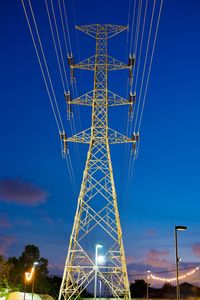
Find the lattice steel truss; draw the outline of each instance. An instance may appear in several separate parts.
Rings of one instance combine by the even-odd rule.
[[[103,242],[105,253],[105,264],[98,266],[98,279],[109,289],[111,297],[128,299],[130,298],[129,287],[122,236],[122,232],[121,228],[111,161],[109,144],[129,143],[136,144],[137,136],[127,137],[108,127],[108,106],[123,105],[127,104],[132,105],[132,99],[126,100],[112,92],[108,91],[108,71],[113,70],[128,69],[132,72],[132,64],[127,65],[107,55],[107,43],[108,39],[128,28],[127,27],[114,25],[107,25],[94,24],[96,25],[77,26],[78,29],[96,39],[96,54],[93,56],[77,64],[71,64],[71,70],[78,69],[94,70],[94,90],[73,100],[67,94],[68,105],[86,105],[92,107],[92,121],[91,128],[85,130],[68,138],[62,132],[61,137],[64,144],[70,142],[89,143],[89,148],[76,212],[62,281],[59,298],[69,299],[78,297],[85,288],[92,286],[95,274],[94,242],[92,233],[96,232],[100,242]]]

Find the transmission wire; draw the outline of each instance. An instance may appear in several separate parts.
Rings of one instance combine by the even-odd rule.
[[[64,39],[66,51],[66,54],[69,54],[67,42],[67,38],[65,32],[64,23],[63,19],[63,15],[61,7],[60,0],[58,0],[59,11],[61,20],[62,28]]]
[[[144,75],[146,70],[146,66],[148,54],[149,47],[151,35],[152,26],[153,22],[155,8],[156,0],[154,0],[154,2],[151,17],[150,26],[149,31],[147,44],[145,58],[143,70],[142,76],[141,87],[140,85],[139,99],[137,109],[135,121],[134,132],[136,132],[136,127],[137,121],[139,110],[141,99],[143,85],[144,79]],[[134,165],[136,164],[132,163],[130,175],[131,176],[128,179],[130,183],[132,180]],[[138,154],[138,148],[137,150],[137,156]],[[137,157],[134,157],[134,161],[135,159]],[[137,132],[139,132],[138,130]]]
[[[142,0],[139,0],[136,17],[136,29],[134,42],[133,47],[135,55],[136,57],[138,45],[138,41],[140,29],[140,23],[142,7]],[[134,2],[134,6],[132,24],[131,38],[130,49],[130,56],[131,54],[133,38],[133,33],[135,13],[136,6],[135,8],[136,2],[135,0]],[[133,119],[128,119],[127,122],[126,131],[126,135],[127,135],[131,134],[128,132],[131,130],[132,120]],[[133,81],[135,70],[135,66],[133,72],[133,77],[130,83],[130,92],[132,92]],[[126,162],[128,153],[127,154],[128,148],[126,147],[125,146],[124,162],[125,160]],[[128,158],[128,164],[130,170],[130,164],[132,156],[132,150],[131,153],[129,160]],[[132,118],[134,115],[135,107],[135,103],[134,105],[132,114]],[[129,182],[129,174],[127,177],[127,182]],[[128,174],[130,173],[129,171]],[[131,120],[131,124],[130,122]]]
[[[47,91],[50,101],[53,112],[57,126],[60,135],[61,131],[56,113],[52,99],[47,82],[47,80],[44,71],[41,61],[37,46],[35,40],[31,26],[25,6],[23,0],[21,0],[21,1],[24,11],[29,29],[34,46],[38,60],[43,77]],[[28,0],[31,13],[34,23],[35,28],[37,35],[40,47],[48,76],[48,77],[52,91],[54,98],[55,103],[56,101],[56,106],[59,117],[61,123],[62,131],[64,132],[63,122],[62,121],[59,110],[56,98],[55,93],[51,79],[50,74],[46,60],[46,59],[43,48],[39,33],[39,32],[36,21],[35,20],[34,13],[31,4],[30,0]],[[70,172],[70,168],[68,168],[69,174],[70,174],[70,178],[74,179],[73,169],[72,168]],[[72,185],[73,191],[75,187],[76,188],[75,180]],[[72,172],[72,177],[71,175]]]
[[[41,41],[40,36],[37,25],[34,15],[32,7],[31,2],[32,1],[28,0],[31,12],[31,13],[34,23],[37,35],[41,50],[44,61],[46,68],[49,80],[52,90],[53,95],[59,117],[62,129],[64,132],[64,128],[62,120],[58,106],[57,100],[55,94],[55,93],[52,82],[50,74],[46,60],[46,59],[43,48]]]
[[[160,20],[160,18],[162,10],[163,0],[161,0],[160,5],[158,16],[157,22],[156,29],[154,37],[153,45],[151,55],[149,67],[148,72],[147,79],[145,87],[144,97],[143,99],[142,108],[138,125],[138,131],[136,132],[140,132],[140,129],[143,115],[145,102],[146,98],[146,97],[148,86],[151,70],[152,64],[154,53],[156,42],[157,36]],[[130,180],[131,182],[132,180],[134,164],[131,169]],[[139,151],[140,143],[138,143],[138,145],[136,157],[137,158]]]
[[[148,54],[150,41],[152,28],[153,21],[155,8],[156,0],[154,0],[153,8],[151,17],[150,26],[148,37],[147,45],[146,50],[144,65],[142,76],[142,79],[140,88],[138,104],[136,115],[134,130],[135,131],[136,129],[138,116],[140,103],[141,99],[142,92],[144,80],[145,70],[146,72],[146,66]]]
[[[45,0],[46,8],[49,22],[52,36],[54,47],[55,51],[58,64],[60,76],[61,78],[63,89],[65,92],[66,90],[66,89],[64,81],[62,72],[61,68],[60,61],[58,54],[58,52],[57,48],[54,34],[52,24],[50,15],[48,6],[47,2],[48,4],[47,0]]]
[[[142,12],[142,0],[139,0],[138,9],[139,13],[138,11],[137,18],[137,22],[136,31],[134,43],[134,47],[133,51],[136,55],[138,40],[140,28],[141,10]]]
[[[156,29],[156,31],[153,44],[153,48],[150,60],[150,64],[148,73],[147,80],[145,88],[144,96],[143,100],[142,109],[139,121],[138,130],[140,130],[142,119],[144,108],[146,97],[149,81],[151,70],[152,64],[154,53],[156,42],[157,36],[160,20],[161,12],[162,10],[163,0],[161,0],[160,6],[158,19]]]
[[[67,19],[68,21],[67,15],[65,3],[65,0],[61,1],[63,2],[64,14],[66,22],[67,34],[68,36],[69,46],[71,54],[72,56],[72,49],[70,37],[69,30],[68,22]]]
[[[60,125],[59,127],[59,122],[57,116],[54,106],[53,102],[49,89],[47,82],[47,80],[44,71],[39,54],[38,50],[33,33],[28,16],[25,5],[23,0],[21,0],[21,1],[24,11],[26,19],[29,29],[33,43],[34,47],[37,57],[42,74],[45,85],[49,98],[52,109],[55,119],[57,127],[59,132],[61,132]]]
[[[140,116],[140,119],[138,128],[137,132],[140,132],[140,128],[145,101],[146,95],[149,79],[151,68],[154,50],[155,48],[155,43],[157,35],[158,28],[160,17],[162,5],[162,3],[161,2],[159,14],[157,22],[157,27],[156,32],[154,38],[154,44],[153,49],[151,55],[151,59],[148,73],[147,80],[145,88],[145,97],[143,101],[142,108],[142,112]],[[150,40],[151,30],[152,25],[152,21],[154,13],[155,5],[155,0],[152,12],[150,29],[149,30],[149,34],[147,46],[146,50],[145,63],[143,71],[142,83],[140,88],[140,92],[139,103],[137,109],[137,115],[138,115],[140,101],[141,99],[141,89],[143,86],[144,73],[145,71],[147,57],[149,44]],[[139,61],[140,61],[141,51],[142,47],[144,30],[145,24],[146,15],[147,1],[146,2],[145,13],[143,25],[141,42],[140,45],[139,57]],[[131,163],[129,159],[129,171],[132,170],[130,171],[132,172],[128,172],[128,181],[132,181],[133,171],[134,167],[134,163],[135,162]],[[140,143],[138,142],[136,155],[134,158],[134,160],[137,158],[139,150]],[[137,85],[138,75],[139,70],[139,66],[138,65],[136,79],[136,83],[135,87]],[[135,124],[134,131],[135,133],[136,128],[137,116],[136,119]]]
[[[55,12],[53,5],[53,4],[52,0],[51,1],[52,9],[54,20],[55,25],[57,34],[57,37],[59,45],[60,51],[63,67],[66,80],[68,89],[69,91],[69,87],[66,73],[65,68],[64,62],[62,49],[61,46],[60,37],[57,24]],[[80,163],[80,157],[79,150],[77,144],[75,146],[75,151],[79,161]],[[72,118],[73,121],[72,122],[74,122],[73,124],[74,128],[74,133],[76,132],[76,128],[75,125],[74,118]],[[73,128],[71,124],[70,125],[72,130],[72,128]],[[71,123],[71,118],[70,119],[70,123]],[[80,114],[79,117],[80,119]],[[72,132],[73,134],[73,131]]]
[[[58,28],[56,18],[54,9],[53,2],[54,1],[50,0],[51,2],[51,4],[53,15],[55,25],[57,37],[60,51],[61,58],[64,72],[66,82],[68,90],[69,90],[69,86],[67,77],[65,67],[63,55],[61,44],[60,39]]]
[[[131,38],[130,43],[130,54],[131,54],[133,39],[133,31],[134,25],[135,21],[134,23],[135,17],[136,3],[137,0],[134,1],[134,0],[133,1],[134,3],[133,13],[132,22]]]

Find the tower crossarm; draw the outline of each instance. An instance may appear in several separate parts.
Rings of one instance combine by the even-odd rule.
[[[108,128],[108,143],[111,144],[131,143],[135,144],[137,142],[133,135],[132,139],[110,128]],[[68,138],[67,137],[67,142],[71,142],[80,143],[90,144],[91,138],[91,128],[89,128],[87,129],[82,131]],[[95,142],[102,143],[100,142],[105,143],[105,139],[103,138],[101,134],[101,130],[99,128],[99,135],[95,137]]]
[[[128,100],[108,90],[107,93],[108,102],[107,100],[108,106],[131,105],[133,104],[133,102],[131,96]],[[69,101],[68,103],[70,104],[83,105],[88,106],[92,106],[94,97],[94,92],[93,90],[89,92],[76,98]]]
[[[107,39],[111,38],[116,35],[122,32],[123,31],[128,29],[128,27],[126,26],[115,25],[109,24],[92,24],[90,25],[76,26],[76,30],[77,29],[85,33],[94,38],[96,38],[96,35],[97,31],[100,32],[102,31],[107,32]]]
[[[109,135],[108,136],[108,140],[109,144],[116,144],[127,143],[131,143],[135,144],[136,142],[136,140],[132,138],[130,138],[110,128],[108,130]]]
[[[89,128],[87,129],[82,131],[72,136],[67,139],[67,142],[71,142],[80,143],[88,144],[90,143],[91,133],[91,128]]]
[[[107,93],[108,99],[108,106],[112,106],[127,105],[131,105],[132,103],[131,98],[129,99],[125,99],[122,97],[111,91],[108,91],[108,95]]]
[[[102,54],[98,55],[98,67],[102,66],[107,67],[108,72],[109,71],[116,70],[127,69],[132,70],[132,66],[124,63],[110,56],[104,54],[100,55]],[[71,69],[78,69],[91,70],[95,70],[97,65],[96,56],[94,55],[76,64],[70,65]]]

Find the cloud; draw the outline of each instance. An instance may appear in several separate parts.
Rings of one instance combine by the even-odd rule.
[[[154,249],[150,249],[147,254],[147,259],[154,260],[156,260],[162,258],[164,256],[168,255],[168,251],[167,250],[161,251]]]
[[[147,254],[146,258],[144,262],[149,265],[154,267],[158,267],[167,268],[169,267],[169,262],[165,257],[169,254],[167,250],[160,251],[155,249],[150,249],[147,253]]]
[[[23,205],[32,206],[37,205],[41,203],[44,203],[48,197],[48,193],[44,190],[36,185],[30,182],[27,182],[23,180],[19,179],[1,179],[0,182],[0,200],[1,200],[8,203],[13,203]]]
[[[126,256],[126,261],[127,265],[134,263],[134,259],[133,256]]]
[[[200,257],[200,243],[197,243],[193,245],[192,250],[196,256]]]
[[[146,274],[146,270],[150,270],[154,272],[165,270],[169,270],[174,268],[173,264],[170,260],[166,259],[169,254],[168,250],[162,250],[162,251],[154,249],[149,249],[146,253],[142,259],[135,261],[131,262],[129,259],[130,263],[127,265],[129,274],[133,274],[131,276],[131,280],[133,280],[139,276],[141,278],[145,278]],[[141,275],[144,274],[144,276]]]
[[[11,221],[9,221],[7,216],[3,214],[1,214],[0,217],[0,228],[11,228],[12,226],[10,222]]]
[[[0,255],[4,255],[6,254],[9,247],[16,242],[16,239],[12,236],[0,236]]]

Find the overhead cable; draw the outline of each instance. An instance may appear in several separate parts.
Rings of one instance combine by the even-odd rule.
[[[54,100],[58,114],[59,118],[62,128],[63,131],[64,129],[64,128],[62,120],[59,109],[56,96],[55,93],[51,78],[49,70],[46,59],[43,48],[39,33],[37,24],[35,18],[31,3],[31,2],[32,1],[28,0],[30,8],[31,13],[33,20],[36,31],[36,32],[38,39],[41,50],[41,51],[44,61],[48,76],[49,80],[53,95],[54,99]]]
[[[33,33],[30,23],[30,22],[26,9],[25,5],[23,0],[21,0],[21,1],[25,15],[29,29],[33,43],[36,54],[39,64],[42,74],[45,85],[50,102],[54,116],[59,133],[60,131],[61,133],[61,128],[59,122],[56,112],[56,109],[54,107],[53,100],[48,86],[47,81],[45,74],[40,57],[38,49],[36,43]]]
[[[153,48],[150,60],[150,64],[148,73],[147,78],[145,89],[143,100],[142,108],[140,117],[138,127],[138,131],[140,131],[140,130],[142,119],[144,108],[146,97],[149,81],[151,70],[152,64],[155,48],[157,36],[160,20],[161,12],[162,10],[163,0],[161,0],[159,12],[157,24],[156,29],[153,45]]]
[[[150,24],[150,27],[149,31],[147,44],[145,57],[143,70],[141,84],[140,88],[138,104],[137,109],[135,121],[134,131],[136,130],[137,122],[139,111],[140,104],[142,93],[143,86],[144,82],[144,78],[145,74],[147,61],[149,48],[150,40],[151,36],[152,28],[153,21],[155,8],[156,0],[154,0],[152,12]]]

